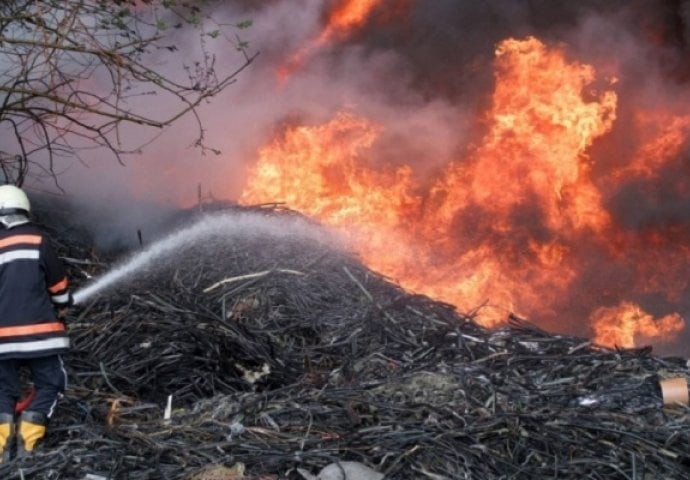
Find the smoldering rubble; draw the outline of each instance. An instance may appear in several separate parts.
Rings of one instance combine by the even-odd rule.
[[[690,409],[686,406],[664,406],[659,385],[662,378],[690,376],[686,359],[656,357],[650,348],[610,349],[594,345],[586,339],[549,333],[512,314],[502,328],[487,330],[452,306],[402,290],[394,281],[371,271],[348,251],[302,237],[238,236],[183,244],[149,270],[136,274],[72,310],[67,319],[74,349],[68,359],[70,386],[51,423],[44,444],[33,457],[0,466],[1,478],[82,479],[310,479],[330,468],[336,478],[349,478],[342,466],[393,479],[590,478],[606,479],[685,478],[690,474]],[[52,227],[77,289],[107,271],[114,261],[96,250],[78,228]],[[179,224],[192,226],[196,218],[241,210],[274,221],[297,214],[275,207],[225,207],[180,213]]]

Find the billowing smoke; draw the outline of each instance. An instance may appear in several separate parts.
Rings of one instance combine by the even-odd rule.
[[[622,81],[635,83],[624,87],[632,94],[659,95],[649,101],[664,100],[664,91],[685,77],[683,55],[687,50],[685,39],[689,2],[653,0],[608,0],[569,2],[494,0],[489,2],[388,0],[379,3],[362,25],[346,35],[313,49],[284,85],[277,82],[276,69],[322,31],[328,10],[338,3],[333,1],[276,0],[269,2],[222,2],[215,15],[220,23],[233,23],[250,18],[254,25],[242,33],[253,50],[261,52],[255,64],[240,75],[237,83],[203,109],[206,143],[223,151],[222,155],[202,154],[194,148],[191,118],[164,132],[140,154],[128,158],[124,169],[98,157],[85,156],[89,169],[74,165],[62,175],[65,187],[84,187],[81,176],[95,177],[89,182],[95,191],[128,192],[124,197],[139,196],[174,202],[194,198],[200,184],[203,191],[221,198],[236,197],[243,185],[243,167],[255,157],[255,151],[281,123],[298,117],[311,122],[327,119],[336,111],[349,107],[387,125],[389,141],[397,146],[399,139],[427,162],[442,164],[447,156],[464,147],[481,126],[481,111],[485,108],[493,83],[493,58],[496,44],[504,38],[536,35],[546,41],[563,42],[580,61],[621,62],[629,73]],[[214,51],[222,65],[240,63],[236,51]],[[186,52],[183,36],[178,44],[183,56],[196,52]],[[111,166],[106,185],[97,180]],[[676,102],[676,92],[668,92],[667,100]],[[671,85],[657,83],[659,74]],[[72,183],[71,178],[79,178],[79,186]],[[129,135],[143,135],[134,130]]]
[[[61,185],[82,204],[93,206],[105,223],[124,226],[131,237],[136,227],[145,229],[149,221],[139,205],[188,206],[203,198],[238,200],[247,183],[247,168],[257,160],[260,149],[289,125],[316,125],[330,121],[338,112],[349,111],[385,128],[371,147],[370,164],[411,166],[417,187],[435,180],[449,163],[458,161],[480,141],[488,128],[485,113],[491,106],[495,79],[494,60],[498,43],[506,39],[533,36],[548,45],[559,46],[572,61],[592,65],[598,73],[589,93],[595,98],[613,85],[619,100],[612,129],[588,147],[592,178],[617,234],[612,238],[629,257],[612,262],[598,241],[584,236],[578,240],[580,273],[570,288],[579,293],[551,303],[552,315],[542,323],[550,329],[586,335],[593,304],[611,308],[620,302],[622,285],[629,285],[643,310],[655,317],[674,311],[690,320],[690,285],[684,277],[689,260],[677,261],[690,241],[690,155],[686,127],[678,126],[685,135],[674,147],[674,158],[643,167],[639,149],[663,134],[663,120],[646,121],[637,117],[640,107],[680,118],[690,114],[690,68],[685,60],[690,52],[690,0],[583,0],[576,2],[555,2],[547,0],[433,0],[389,0],[362,2],[374,5],[359,22],[327,30],[332,12],[351,1],[276,0],[219,2],[215,17],[220,24],[250,19],[254,25],[242,33],[252,49],[261,52],[256,62],[239,76],[237,83],[202,109],[206,142],[223,153],[202,153],[193,147],[192,118],[165,131],[138,156],[129,157],[126,168],[97,157],[85,158],[89,168],[73,165],[60,176]],[[544,227],[544,212],[528,201],[513,210],[510,219],[517,239],[547,241],[554,233]],[[458,228],[478,236],[496,234],[480,207],[464,211],[454,220]],[[658,268],[668,271],[668,285],[641,287],[639,264],[653,257],[659,261]],[[687,354],[688,333],[658,347],[669,352]],[[220,64],[239,62],[234,51],[216,51]],[[188,51],[183,35],[177,44],[183,55]],[[458,243],[473,237],[458,234]],[[580,325],[569,319],[582,317]],[[674,290],[673,296],[659,292]]]

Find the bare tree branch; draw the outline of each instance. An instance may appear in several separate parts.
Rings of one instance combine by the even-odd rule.
[[[152,128],[154,132],[170,125],[190,113],[197,123],[196,145],[205,151],[203,121],[197,109],[203,102],[217,95],[234,82],[239,74],[253,62],[257,54],[251,54],[236,32],[227,32],[241,27],[215,25],[211,33],[204,29],[204,22],[213,22],[211,16],[203,17],[202,1],[173,2],[145,0],[56,0],[10,1],[0,2],[0,125],[7,124],[6,133],[14,137],[17,152],[0,153],[0,169],[5,176],[16,173],[15,183],[21,184],[30,171],[29,166],[44,162],[43,172],[55,176],[54,162],[57,155],[78,155],[79,150],[97,147],[106,148],[121,163],[123,154],[138,151],[124,142],[120,130],[126,124]],[[191,65],[180,65],[176,74],[166,67],[180,56],[174,43],[174,33],[181,24],[194,29],[199,35],[199,55]],[[210,39],[229,42],[232,37],[233,50],[238,52],[235,66],[219,73],[216,58],[206,44]],[[156,117],[142,100],[154,96],[165,100],[168,111]],[[167,61],[165,70],[156,66],[152,60]],[[9,166],[19,158],[21,163],[15,168]]]

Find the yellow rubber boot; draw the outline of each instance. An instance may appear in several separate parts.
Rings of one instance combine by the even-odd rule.
[[[0,463],[7,463],[11,457],[11,450],[14,439],[15,428],[14,421],[14,415],[11,414],[4,413],[0,415]]]
[[[17,458],[25,457],[35,449],[36,443],[44,437],[46,432],[46,416],[42,413],[30,411],[24,411],[20,418],[17,433]]]

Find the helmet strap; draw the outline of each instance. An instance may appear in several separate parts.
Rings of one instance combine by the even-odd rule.
[[[0,223],[7,229],[13,228],[13,227],[28,223],[29,221],[28,217],[23,213],[18,213],[16,214],[10,214],[8,215],[4,214],[0,214]]]

